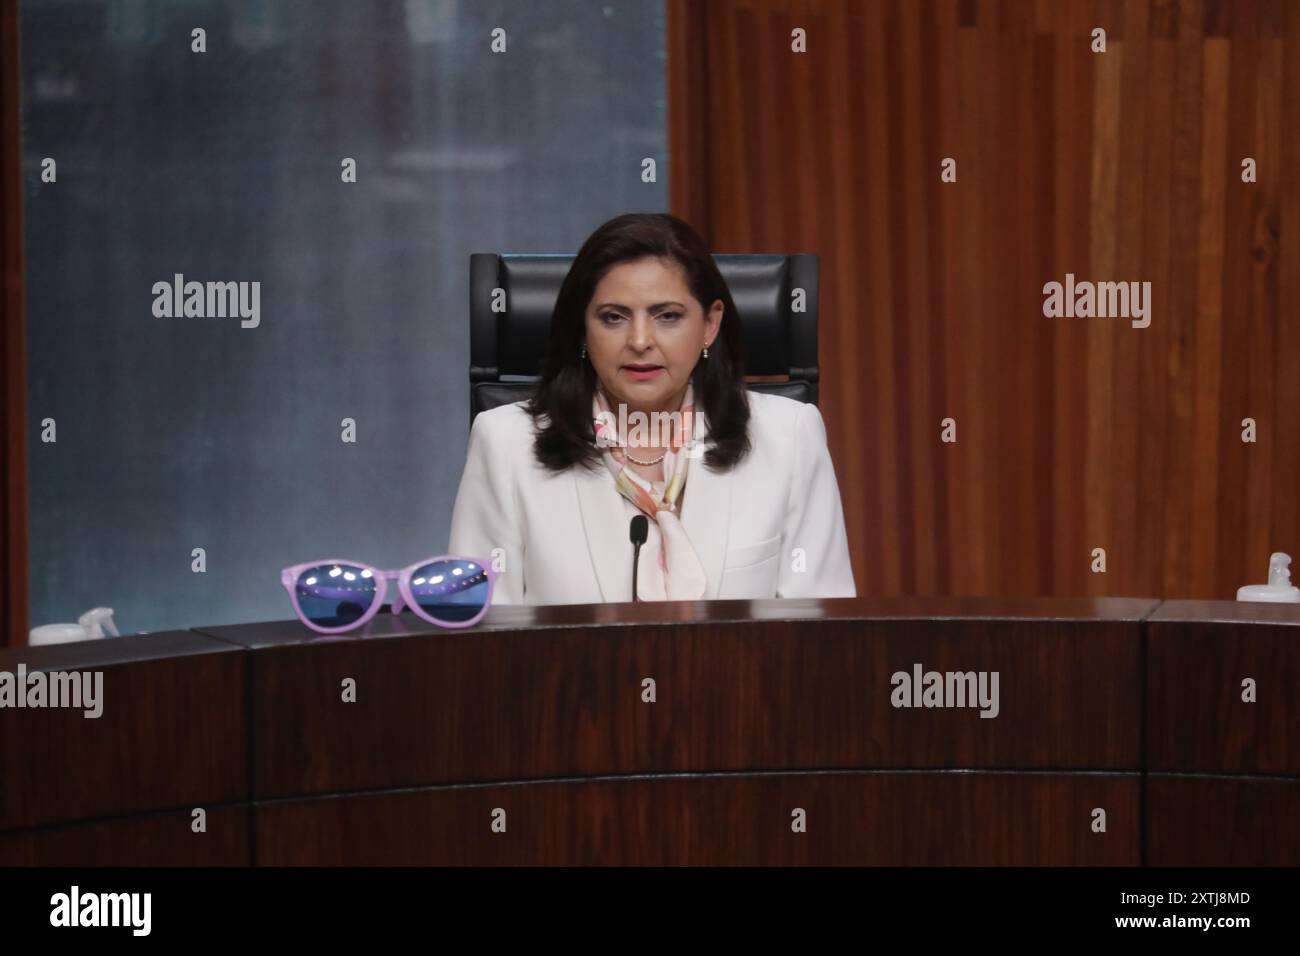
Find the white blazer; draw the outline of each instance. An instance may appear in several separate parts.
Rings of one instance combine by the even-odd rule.
[[[747,390],[751,411],[749,430],[752,451],[731,471],[713,471],[700,456],[690,461],[680,519],[708,576],[704,599],[856,597],[839,491],[819,408],[796,400]],[[471,429],[465,466],[452,516],[448,553],[479,558],[498,569],[492,603],[539,605],[632,601],[632,548],[628,525],[639,510],[618,493],[606,467],[590,472],[578,465],[559,473],[549,472],[534,459],[532,420],[520,401],[478,414]],[[707,436],[707,418],[698,408],[695,416],[697,441]],[[657,525],[650,520],[654,551],[643,546],[640,561],[657,552]]]

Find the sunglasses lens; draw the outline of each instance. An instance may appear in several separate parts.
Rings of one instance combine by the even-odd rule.
[[[300,609],[306,618],[316,625],[329,628],[346,626],[354,623],[370,609],[376,597],[376,586],[371,571],[355,565],[338,563],[317,565],[302,572],[295,583],[295,592]]]
[[[424,565],[413,574],[411,580],[411,592],[419,607],[433,619],[444,622],[457,623],[473,619],[488,602],[489,580],[483,566],[468,560],[445,559]]]

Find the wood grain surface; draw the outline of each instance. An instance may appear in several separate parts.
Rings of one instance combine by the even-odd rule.
[[[812,252],[821,256],[821,404],[842,493],[859,595],[1119,595],[1224,599],[1245,583],[1263,582],[1271,550],[1300,550],[1300,6],[1276,0],[669,0],[671,211],[698,225],[716,252]],[[1121,318],[1045,318],[1042,286],[1069,273],[1078,280],[1152,282],[1151,325],[1140,330]],[[944,418],[956,421],[957,443],[939,441]],[[957,182],[941,182],[940,163],[955,158]],[[1106,52],[1092,53],[1091,31],[1106,29]],[[807,53],[791,52],[793,30],[805,30]],[[1257,162],[1257,182],[1240,179],[1245,157]],[[1257,442],[1241,441],[1244,418],[1255,419]],[[1106,549],[1106,573],[1091,570],[1096,547]]]

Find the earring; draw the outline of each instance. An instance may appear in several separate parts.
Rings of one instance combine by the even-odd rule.
[[[703,356],[706,360],[709,354],[708,349],[708,345],[706,344],[703,349]]]
[[[585,344],[583,344],[581,348],[580,359],[585,359],[587,355]]]

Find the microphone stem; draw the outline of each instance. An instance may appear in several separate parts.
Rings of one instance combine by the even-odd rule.
[[[639,562],[639,553],[641,545],[639,542],[634,545],[634,562],[632,580],[632,594],[634,603],[639,601],[637,589],[637,577]]]

